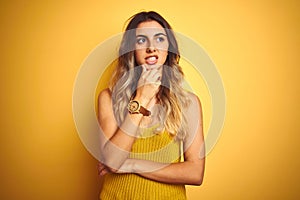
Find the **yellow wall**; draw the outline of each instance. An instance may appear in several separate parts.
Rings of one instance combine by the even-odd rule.
[[[70,199],[74,200],[97,199],[99,184],[96,169],[96,161],[83,146],[76,132],[72,116],[72,92],[76,74],[88,53],[98,44],[112,35],[120,32],[126,19],[140,10],[155,10],[162,14],[171,24],[175,30],[193,38],[205,48],[216,64],[223,79],[227,98],[227,108],[226,119],[221,138],[214,149],[208,156],[204,184],[199,187],[188,187],[188,195],[190,200],[203,199],[294,199],[298,196],[299,163],[299,84],[297,79],[299,74],[300,18],[298,1],[241,1],[235,0],[229,1],[167,0],[155,1],[133,0],[121,1],[112,0],[103,2],[97,1],[4,1],[0,2],[1,46],[0,90],[1,94],[1,131],[0,158],[1,186],[0,199]]]

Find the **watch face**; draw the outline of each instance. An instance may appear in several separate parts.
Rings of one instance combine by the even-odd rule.
[[[136,101],[131,101],[128,106],[128,108],[130,112],[134,112],[138,110],[139,106],[138,102]]]

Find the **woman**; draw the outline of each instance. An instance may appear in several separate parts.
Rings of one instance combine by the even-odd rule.
[[[99,123],[104,135],[101,140],[102,159],[98,166],[99,174],[104,177],[103,187],[99,199],[186,199],[185,184],[196,185],[201,185],[203,179],[205,159],[205,152],[202,125],[202,113],[200,101],[197,96],[184,90],[181,85],[183,78],[183,73],[179,63],[180,55],[174,33],[166,20],[155,11],[138,13],[131,18],[128,24],[121,43],[117,65],[112,79],[110,88],[102,91],[99,95],[98,101],[99,105]]]

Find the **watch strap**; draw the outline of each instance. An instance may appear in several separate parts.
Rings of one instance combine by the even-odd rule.
[[[137,100],[130,100],[130,102],[129,102],[127,107],[129,112],[129,113],[134,114],[142,114],[143,116],[147,116],[151,115],[151,112],[142,106],[140,104]],[[136,107],[136,109],[132,109],[132,104],[137,104]]]
[[[151,115],[151,111],[148,110],[142,106],[140,106],[140,108],[139,112],[145,116],[150,116]]]

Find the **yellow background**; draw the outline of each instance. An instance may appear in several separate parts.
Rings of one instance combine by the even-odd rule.
[[[227,113],[222,135],[212,152],[208,155],[204,183],[199,187],[188,186],[188,196],[190,200],[204,199],[299,199],[299,128],[299,65],[300,27],[299,1],[236,1],[206,1],[190,0],[178,1],[174,0],[156,1],[133,0],[121,1],[112,0],[104,1],[0,1],[1,43],[1,77],[0,82],[1,100],[1,129],[0,160],[1,185],[0,199],[45,199],[88,200],[97,199],[99,190],[100,181],[97,176],[96,161],[83,146],[77,134],[72,117],[72,91],[76,75],[82,62],[94,47],[109,37],[120,32],[126,19],[140,10],[156,10],[168,20],[175,30],[191,37],[204,47],[216,64],[224,82],[227,99]]]

